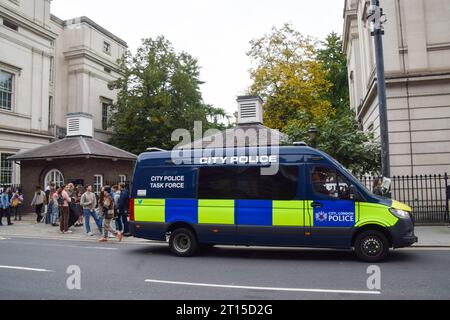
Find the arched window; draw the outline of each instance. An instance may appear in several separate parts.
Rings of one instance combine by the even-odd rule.
[[[64,184],[64,177],[60,171],[56,169],[52,169],[54,170],[51,170],[46,174],[44,182],[44,188],[48,186],[49,183],[53,181],[55,183],[56,187],[57,188],[58,188]]]

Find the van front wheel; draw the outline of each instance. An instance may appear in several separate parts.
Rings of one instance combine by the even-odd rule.
[[[172,252],[176,255],[180,257],[189,257],[195,254],[197,250],[198,245],[197,240],[195,234],[191,230],[183,228],[179,228],[172,232],[169,239],[169,246]]]
[[[383,233],[376,230],[368,230],[363,232],[356,237],[354,246],[355,252],[358,258],[363,261],[368,262],[378,262],[386,259],[389,253],[389,247],[390,249],[389,241]]]

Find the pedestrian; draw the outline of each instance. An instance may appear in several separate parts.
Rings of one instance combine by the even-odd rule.
[[[72,233],[72,231],[68,230],[69,226],[69,204],[71,203],[71,199],[67,191],[67,187],[64,185],[58,189],[58,195],[57,199],[59,208],[61,213],[60,222],[60,229],[61,233]]]
[[[45,212],[44,210],[45,216],[45,224],[50,225],[51,223],[51,211],[49,211],[49,209],[51,210],[50,206],[51,194],[51,190],[55,188],[55,184],[53,182],[49,182],[45,190],[45,195],[47,200],[47,204],[45,206]]]
[[[111,229],[111,221],[114,215],[114,201],[111,197],[110,190],[106,189],[100,194],[99,205],[100,210],[102,211],[104,223],[103,230],[105,235],[98,241],[103,242],[107,242],[109,233],[110,231],[114,236],[118,237],[119,241],[122,241],[122,232]]]
[[[80,185],[78,185],[75,189],[75,205],[74,209],[76,212],[78,216],[78,218],[75,224],[75,227],[79,227],[83,226],[84,214],[82,205],[80,204],[81,198],[81,197],[83,194],[84,193],[82,189],[83,187]]]
[[[380,196],[383,196],[382,183],[380,178],[375,178],[373,182],[373,194]]]
[[[0,194],[0,225],[4,225],[2,221],[4,216],[7,218],[7,225],[10,226],[14,224],[12,222],[11,224],[10,210],[11,192],[11,188],[7,187],[5,191]]]
[[[112,189],[111,196],[112,194],[112,198],[114,201],[114,218],[113,218],[115,222],[116,230],[121,231],[120,228],[120,224],[118,220],[118,204],[120,196],[119,186],[117,185],[113,185],[111,189]]]
[[[17,221],[17,216],[19,216],[19,221],[23,220],[22,219],[20,208],[24,200],[24,198],[21,190],[20,188],[16,190],[12,197],[11,202],[11,209],[14,213],[14,221]]]
[[[124,236],[127,237],[132,235],[129,232],[128,216],[129,204],[130,199],[129,198],[129,193],[124,182],[119,185],[120,195],[119,199],[118,202],[119,219],[118,217],[119,225],[119,231],[122,231]]]
[[[40,186],[37,186],[36,189],[34,196],[31,203],[31,206],[35,206],[36,219],[36,223],[39,223],[43,221],[44,217],[41,216],[43,206],[47,203],[46,202],[45,194],[42,190]]]
[[[58,195],[55,184],[53,184],[49,193],[49,196],[48,211],[50,211],[50,223],[53,227],[57,227],[58,226],[57,221],[59,217],[60,213],[58,202]]]
[[[90,220],[91,214],[101,235],[102,233],[102,222],[95,210],[97,203],[96,195],[92,191],[92,186],[88,186],[85,193],[81,196],[80,203],[83,208],[84,216],[84,222],[86,234],[93,237],[90,226]]]
[[[50,224],[50,215],[48,211],[49,204],[48,203],[50,200],[50,191],[52,187],[53,183],[54,185],[53,181],[50,181],[45,188],[45,194],[47,201],[46,206],[45,204],[44,208],[45,224]]]

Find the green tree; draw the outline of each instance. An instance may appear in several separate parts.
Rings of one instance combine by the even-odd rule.
[[[251,42],[251,49],[249,54],[258,65],[251,72],[253,83],[250,89],[251,93],[259,94],[265,99],[265,124],[273,128],[277,128],[288,134],[291,141],[309,141],[308,131],[311,126],[316,126],[318,130],[316,141],[317,148],[331,155],[355,174],[378,173],[380,166],[380,147],[373,135],[360,131],[354,112],[350,110],[346,58],[342,50],[342,40],[335,32],[328,35],[325,41],[319,44],[303,36],[286,23],[283,28],[279,29],[274,28],[271,34]]]
[[[342,50],[342,41],[340,36],[337,33],[333,32],[326,37],[325,41],[321,43],[321,47],[318,51],[317,58],[322,64],[327,71],[327,79],[332,85],[330,89],[325,95],[325,98],[329,101],[336,111],[337,117],[343,113],[348,115],[349,105],[349,89],[347,67],[347,61],[346,56]]]
[[[304,36],[292,28],[291,24],[286,24],[279,28],[273,28],[271,33],[250,42],[251,48],[248,55],[256,66],[250,71],[253,82],[249,90],[251,94],[258,94],[265,100],[264,107],[265,114],[264,121],[267,126],[282,130],[289,121],[301,119],[304,123],[319,122],[334,114],[334,110],[328,100],[324,98],[332,84],[327,78],[327,73],[322,64],[316,57],[317,53],[316,44],[313,39]]]
[[[149,147],[156,147],[169,149],[178,143],[170,141],[173,130],[181,128],[193,131],[194,121],[202,121],[204,130],[212,128],[224,129],[223,120],[228,117],[223,109],[214,107],[203,102],[200,90],[199,68],[197,60],[185,52],[177,53],[170,42],[160,35],[155,39],[144,39],[134,56],[128,51],[120,62],[120,69],[123,76],[111,85],[118,90],[117,102],[113,107],[111,119],[111,124],[114,129],[111,143],[118,147],[136,154],[143,152]]]

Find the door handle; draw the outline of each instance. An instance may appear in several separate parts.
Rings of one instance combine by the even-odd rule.
[[[313,202],[311,205],[311,207],[316,208],[321,208],[323,205],[322,204],[317,202]]]

